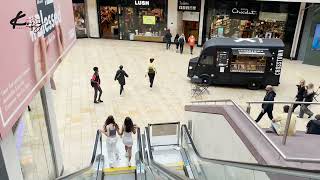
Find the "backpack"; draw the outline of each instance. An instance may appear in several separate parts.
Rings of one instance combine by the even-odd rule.
[[[178,40],[178,41],[180,44],[184,43],[184,38],[180,37]]]

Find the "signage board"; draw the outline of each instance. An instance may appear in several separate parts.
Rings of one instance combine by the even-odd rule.
[[[11,0],[6,2],[0,17],[0,22],[1,36],[2,41],[0,45],[1,53],[0,69],[1,74],[0,83],[0,136],[3,137],[11,128],[25,110],[34,96],[40,89],[54,71],[59,63],[62,56],[71,48],[75,41],[75,30],[73,13],[72,8],[72,1],[56,0]]]
[[[201,2],[200,0],[178,0],[178,11],[193,11],[200,12],[200,8]]]
[[[154,16],[143,16],[143,24],[151,25],[155,25],[156,23],[156,17]]]
[[[320,24],[317,24],[315,30],[314,36],[312,44],[312,49],[315,50],[320,50]]]

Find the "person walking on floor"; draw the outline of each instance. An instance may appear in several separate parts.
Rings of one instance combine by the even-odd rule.
[[[164,38],[165,38],[166,45],[166,49],[169,50],[171,46],[171,42],[172,34],[170,33],[170,29],[168,29],[166,33]]]
[[[184,45],[186,41],[185,38],[184,34],[182,34],[179,38],[178,40],[180,48],[180,54],[182,54],[184,49]]]
[[[115,123],[114,118],[111,114],[106,120],[104,124],[102,129],[98,130],[102,133],[107,136],[107,140],[106,142],[107,146],[107,150],[109,161],[109,165],[111,168],[114,167],[114,163],[119,160],[119,152],[116,145],[117,143],[117,138],[116,134],[120,135],[120,133],[118,125]]]
[[[314,98],[315,94],[314,89],[314,85],[311,83],[309,83],[307,87],[306,85],[306,89],[303,96],[304,98],[304,102],[312,102]],[[308,114],[308,118],[311,118],[313,115],[314,113],[307,107],[311,104],[302,104],[300,108],[300,112],[298,117],[300,118],[304,118],[303,117],[305,113]]]
[[[263,103],[262,105],[262,109],[261,112],[255,121],[258,123],[261,119],[265,113],[267,113],[270,120],[273,120],[273,113],[272,115],[273,107],[273,103],[269,104],[270,103]],[[274,99],[276,95],[276,93],[274,91],[272,86],[271,85],[267,85],[265,89],[266,90],[266,94],[263,100],[264,101],[274,101]]]
[[[154,58],[150,58],[150,63],[149,63],[147,72],[149,79],[150,84],[150,88],[154,87],[153,86],[154,78],[155,78],[156,70],[155,66],[153,62],[154,62]]]
[[[102,90],[100,86],[101,82],[99,75],[99,72],[98,67],[94,67],[94,69],[93,67],[94,73],[91,79],[91,85],[94,89],[94,103],[104,102],[101,100]],[[97,95],[99,91],[99,96],[97,101]]]
[[[176,35],[174,39],[174,43],[176,44],[176,52],[178,52],[179,47],[179,43],[178,38],[179,40],[179,34],[176,34]]]
[[[300,80],[299,85],[295,85],[297,86],[297,91],[298,89],[296,97],[296,102],[302,102],[304,98],[304,94],[306,90],[305,87],[305,80],[301,79],[303,80]],[[294,103],[292,112],[294,112],[294,111],[296,108],[297,107],[301,105],[302,104],[295,104]]]
[[[192,34],[190,37],[189,35],[188,41],[190,48],[190,53],[193,54],[193,50],[195,45],[195,38]]]
[[[126,153],[125,156],[128,157],[128,165],[130,168],[131,164],[132,151],[133,141],[132,134],[136,134],[136,125],[134,125],[130,117],[126,117],[123,124],[122,129],[120,133],[121,137],[122,135],[123,144],[125,145],[125,149]]]
[[[120,85],[120,95],[121,95],[124,89],[124,85],[126,84],[125,81],[125,77],[128,77],[127,73],[123,70],[123,66],[121,65],[119,66],[119,70],[117,71],[114,79],[116,81],[117,79]]]

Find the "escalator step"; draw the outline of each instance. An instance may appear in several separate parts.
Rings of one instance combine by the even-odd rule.
[[[133,166],[129,167],[122,167],[108,168],[104,168],[103,171],[105,174],[110,175],[115,174],[113,175],[122,174],[126,174],[135,172],[136,168],[136,166]]]

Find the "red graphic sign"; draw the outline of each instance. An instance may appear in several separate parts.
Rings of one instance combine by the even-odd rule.
[[[73,14],[71,1],[59,0],[26,0],[22,1],[14,0],[10,0],[5,4],[5,8],[2,8],[0,19],[1,39],[0,50],[1,48],[0,73],[0,136],[3,137],[11,128],[25,110],[34,96],[40,89],[54,71],[60,62],[60,58],[71,48],[75,41],[75,31]]]

